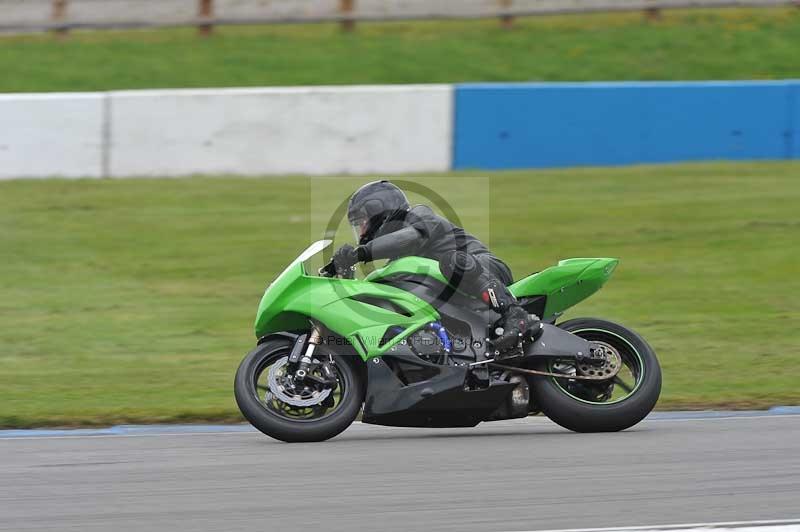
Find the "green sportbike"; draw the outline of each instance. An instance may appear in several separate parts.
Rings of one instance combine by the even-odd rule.
[[[264,434],[288,442],[324,441],[344,431],[362,411],[363,423],[412,427],[470,427],[484,421],[520,418],[541,412],[566,429],[581,432],[619,431],[637,424],[654,408],[661,390],[661,370],[654,351],[642,337],[621,325],[600,319],[582,318],[556,323],[564,311],[597,291],[611,276],[619,261],[611,258],[572,258],[513,283],[509,288],[527,311],[542,318],[543,328],[538,336],[523,335],[513,350],[501,353],[491,344],[498,315],[479,300],[466,295],[447,283],[436,262],[422,257],[407,257],[390,261],[361,280],[353,278],[353,270],[336,272],[331,263],[310,274],[305,263],[331,245],[330,239],[312,244],[267,287],[259,307],[254,328],[259,342],[240,364],[235,379],[235,400],[246,419]]]

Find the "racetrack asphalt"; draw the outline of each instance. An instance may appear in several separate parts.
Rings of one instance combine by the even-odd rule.
[[[47,530],[118,531],[342,531],[365,530],[392,531],[512,531],[800,518],[800,415],[655,415],[627,432],[604,434],[574,434],[540,417],[483,424],[473,429],[414,429],[378,427],[357,423],[333,441],[317,444],[283,444],[241,426],[179,430],[167,427],[135,431],[74,433],[46,436],[23,432],[0,438],[0,531]]]

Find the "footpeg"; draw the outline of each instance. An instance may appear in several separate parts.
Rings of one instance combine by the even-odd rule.
[[[531,315],[534,320],[535,320],[535,324],[529,329],[528,333],[530,336],[531,340],[535,341],[543,333],[544,327],[543,323],[539,319],[536,315]]]

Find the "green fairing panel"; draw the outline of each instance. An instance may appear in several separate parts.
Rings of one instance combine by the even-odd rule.
[[[574,258],[560,261],[557,265],[527,277],[511,285],[509,289],[517,298],[547,295],[544,318],[548,318],[569,308],[593,294],[603,286],[610,277],[620,260],[612,258]]]
[[[432,306],[410,293],[391,286],[359,280],[333,279],[306,275],[303,264],[295,263],[285,270],[266,290],[260,304],[254,329],[258,337],[285,330],[308,330],[310,317],[318,321],[350,342],[359,354],[365,359],[381,355],[408,335],[428,323],[439,319],[439,315]],[[397,307],[395,312],[356,299],[367,299],[371,297],[389,301]],[[384,345],[378,345],[390,327],[398,327],[403,330]]]
[[[440,270],[438,262],[427,258],[411,256],[390,261],[386,266],[375,270],[368,275],[365,280],[373,282],[383,278],[398,274],[408,274],[428,276],[432,277],[444,283],[448,282]]]

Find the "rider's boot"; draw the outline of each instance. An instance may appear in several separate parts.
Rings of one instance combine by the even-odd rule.
[[[537,338],[541,334],[542,325],[537,316],[528,313],[504,285],[495,279],[482,286],[481,297],[486,304],[501,315],[500,319],[494,324],[494,331],[495,337],[492,341],[495,348],[499,353],[498,357],[513,355],[511,350],[520,344],[526,335],[533,339]]]
[[[484,268],[482,264],[471,255],[463,251],[454,251],[440,258],[440,270],[451,285],[458,287],[468,293],[480,296],[484,303],[502,316],[492,328],[495,336],[492,340],[497,357],[505,353],[510,356],[515,355],[513,348],[520,344],[527,334],[535,338],[540,334],[542,326],[537,317],[528,314],[498,277]]]

